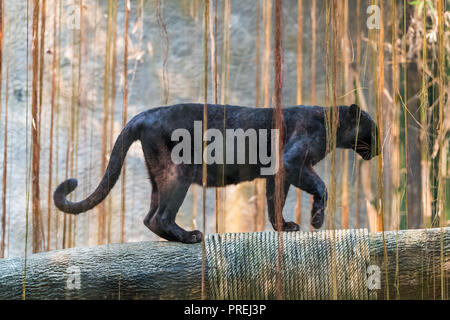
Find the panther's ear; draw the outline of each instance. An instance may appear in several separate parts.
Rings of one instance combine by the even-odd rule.
[[[352,104],[349,108],[349,113],[351,118],[354,119],[360,116],[361,112],[361,111],[360,107],[355,104]]]

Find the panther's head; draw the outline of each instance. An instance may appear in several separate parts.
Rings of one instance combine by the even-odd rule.
[[[379,135],[379,130],[378,126],[369,114],[353,103],[350,107],[344,107],[340,109],[340,123],[339,127],[340,139],[344,143],[343,147],[353,149],[357,153],[365,160],[369,160],[381,153],[381,149]]]

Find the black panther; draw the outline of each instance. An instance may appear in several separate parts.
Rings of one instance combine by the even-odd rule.
[[[69,179],[60,184],[54,192],[54,202],[57,208],[66,213],[77,214],[91,209],[104,200],[118,179],[126,154],[133,142],[140,139],[152,187],[150,210],[144,220],[144,224],[157,235],[170,241],[177,241],[185,243],[196,243],[202,241],[202,233],[197,230],[189,232],[178,226],[174,220],[191,183],[202,184],[202,163],[175,163],[170,155],[177,142],[172,140],[172,133],[177,129],[185,129],[194,137],[194,122],[203,120],[203,104],[179,104],[173,106],[153,108],[139,114],[127,123],[115,142],[104,177],[94,192],[84,200],[77,202],[70,202],[65,197],[77,187],[77,179]],[[284,121],[282,136],[282,153],[284,181],[284,196],[282,200],[282,207],[291,184],[312,195],[314,199],[311,215],[311,225],[317,229],[323,225],[327,194],[326,185],[312,168],[327,155],[326,115],[329,108],[314,106],[295,106],[282,109]],[[352,149],[365,160],[370,160],[381,152],[378,136],[378,127],[369,114],[363,111],[356,105],[336,107],[339,120],[336,139],[336,148]],[[274,202],[275,175],[261,175],[261,169],[268,163],[249,163],[249,148],[245,149],[245,164],[216,163],[207,165],[207,187],[213,187],[234,184],[259,178],[266,178],[266,192],[269,220],[277,231]],[[217,129],[223,133],[225,129],[266,129],[269,133],[274,123],[274,109],[210,104],[207,107],[207,128]],[[281,230],[286,231],[298,231],[300,226],[293,222],[286,222],[283,218]],[[268,138],[268,150],[271,150],[272,139]],[[191,148],[192,155],[196,152]]]

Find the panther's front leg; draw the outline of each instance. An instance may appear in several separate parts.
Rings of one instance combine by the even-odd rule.
[[[286,173],[286,177],[291,184],[312,195],[313,195],[314,199],[311,215],[311,225],[317,229],[323,225],[324,219],[324,212],[326,207],[327,197],[327,191],[324,183],[314,170],[312,166],[309,157],[311,153],[308,149],[308,144],[298,138],[295,143],[286,145],[284,156],[284,166]]]
[[[266,193],[268,212],[269,219],[274,229],[275,230],[288,231],[299,231],[300,229],[299,225],[291,221],[287,222],[284,219],[282,215],[281,221],[282,225],[281,228],[278,227],[275,204],[275,176],[269,176],[266,180]],[[286,179],[284,182],[284,188],[283,193],[280,200],[281,214],[282,214],[282,210],[284,206],[287,195],[289,190],[290,184]]]
[[[312,167],[306,166],[301,170],[299,188],[313,195],[314,200],[311,213],[311,224],[315,229],[319,229],[323,225],[324,219],[324,214],[328,195],[326,187],[323,181],[317,174]]]
[[[289,172],[291,170],[288,170],[288,175],[287,175],[290,179],[291,184],[312,195],[313,195],[314,199],[313,205],[311,213],[311,224],[314,228],[318,229],[323,225],[324,219],[324,212],[326,207],[327,197],[327,192],[325,184],[310,165],[303,165],[305,166],[296,169],[295,171]]]

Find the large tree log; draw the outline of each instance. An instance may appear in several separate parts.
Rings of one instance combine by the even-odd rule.
[[[31,255],[27,258],[26,267],[26,299],[119,299],[119,293],[121,299],[198,299],[201,295],[200,281],[201,277],[201,261],[202,257],[200,245],[185,245],[176,242],[154,242],[114,244],[88,248],[78,248],[47,252]],[[22,295],[24,262],[23,258],[0,259],[0,299],[21,299]],[[80,289],[76,288],[77,284],[76,273],[80,270]]]
[[[26,299],[201,299],[201,274],[202,254],[201,245],[188,245],[170,242],[147,242],[141,243],[114,244],[88,248],[78,248],[34,254],[26,259]],[[378,299],[387,299],[387,288],[389,288],[389,298],[414,299],[441,299],[441,266],[444,271],[444,293],[448,293],[450,281],[450,228],[439,229],[392,231],[384,233],[386,245],[386,256],[384,250],[382,233],[370,234],[370,251],[371,263],[380,267],[381,273],[381,289],[377,290]],[[0,260],[0,299],[22,299],[24,276],[24,258],[11,258]],[[241,263],[246,263],[244,258]]]
[[[395,231],[385,232],[386,256],[383,243],[383,234],[379,232],[370,235],[370,249],[371,263],[380,266],[381,276],[381,288],[377,293],[379,299],[441,299],[441,281],[444,281],[444,299],[449,299],[450,277],[450,227],[437,229],[402,230],[397,233]],[[441,270],[445,272],[441,278]]]

